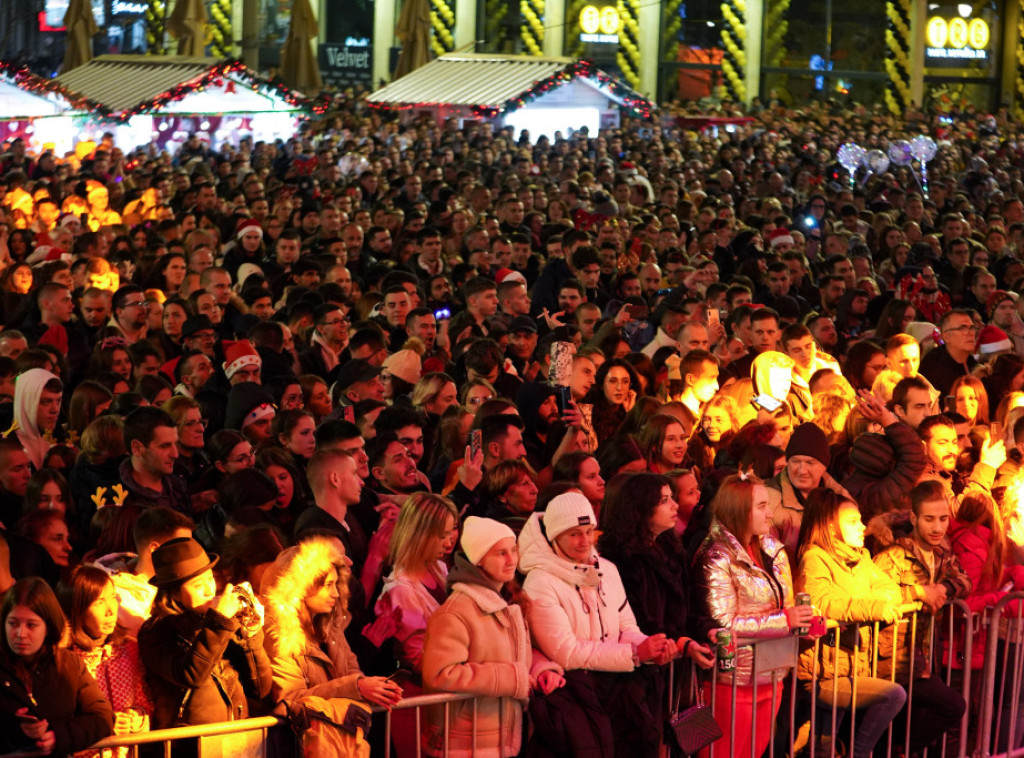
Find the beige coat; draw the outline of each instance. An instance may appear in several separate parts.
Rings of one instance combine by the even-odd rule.
[[[458,582],[453,585],[450,597],[428,620],[424,644],[422,673],[425,690],[470,693],[477,696],[476,751],[473,750],[473,701],[453,702],[449,707],[449,755],[494,758],[516,755],[520,752],[523,710],[529,696],[532,660],[530,639],[520,606],[507,604],[497,592],[480,584]],[[430,713],[425,746],[429,754],[440,755],[443,751],[443,709],[435,709]],[[534,675],[545,669],[562,670],[557,666],[539,657]]]

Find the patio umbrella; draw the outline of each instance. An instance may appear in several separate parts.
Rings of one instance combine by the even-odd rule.
[[[310,42],[319,36],[319,27],[308,0],[294,0],[292,8],[289,31],[281,52],[281,62],[279,74],[286,84],[307,94],[315,94],[321,90],[323,85],[318,63]]]
[[[174,38],[178,40],[177,55],[193,57],[205,57],[205,26],[208,20],[204,0],[177,0],[175,7],[167,21],[167,29]]]
[[[430,46],[430,34],[431,28],[429,0],[406,0],[401,12],[395,32],[403,42],[402,48],[394,76],[397,79],[428,63],[431,59]]]
[[[63,20],[67,33],[65,54],[61,70],[64,73],[87,63],[93,58],[92,45],[92,37],[98,33],[99,29],[94,19],[90,0],[71,0]]]

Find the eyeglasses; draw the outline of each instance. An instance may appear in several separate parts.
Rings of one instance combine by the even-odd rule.
[[[472,397],[468,399],[469,404],[474,405],[479,405],[495,398],[491,395],[484,396]]]
[[[350,323],[345,319],[335,320],[322,322],[322,326],[333,326],[342,324],[346,324]]]
[[[954,328],[949,328],[942,330],[945,332],[958,332],[965,335],[969,333],[972,333],[980,331],[979,327],[975,325],[964,325]]]
[[[146,306],[146,301],[136,301],[134,302],[127,303],[123,306],[127,308],[133,307],[137,308]]]

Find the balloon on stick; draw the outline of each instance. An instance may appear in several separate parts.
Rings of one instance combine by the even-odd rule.
[[[929,198],[927,168],[927,163],[934,158],[937,152],[937,146],[934,140],[930,137],[926,135],[919,135],[910,141],[910,150],[913,157],[918,160],[920,166],[922,187],[925,198]]]
[[[890,167],[890,158],[882,151],[878,149],[873,149],[866,152],[863,162],[869,173],[873,173],[882,174]]]
[[[858,144],[851,142],[842,144],[837,152],[837,157],[840,164],[848,171],[851,189],[854,185],[855,177],[855,173],[857,169],[861,164],[867,151]]]
[[[905,166],[910,164],[913,158],[911,150],[910,143],[904,140],[897,140],[890,143],[888,150],[888,156],[892,164],[899,166]]]

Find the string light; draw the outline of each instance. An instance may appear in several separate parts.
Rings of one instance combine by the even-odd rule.
[[[622,106],[643,119],[651,119],[654,106],[651,102],[632,89],[596,68],[590,60],[580,60],[545,78],[534,82],[527,90],[506,101],[500,106],[473,105],[469,107],[475,116],[483,118],[494,118],[500,115],[512,112],[529,104],[541,96],[577,78],[586,78],[594,80],[622,102]],[[440,105],[444,103],[423,101],[415,103],[394,104],[379,102],[367,102],[370,107],[379,110],[401,111]]]

